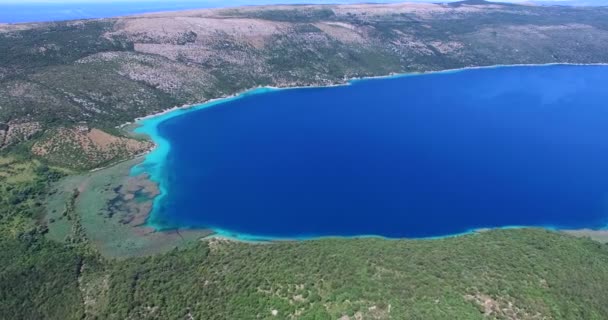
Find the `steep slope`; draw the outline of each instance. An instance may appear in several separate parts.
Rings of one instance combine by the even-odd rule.
[[[0,124],[37,121],[44,130],[60,126],[68,126],[83,121],[96,128],[111,127],[170,107],[202,102],[258,86],[292,86],[342,83],[348,78],[381,75],[397,72],[417,72],[499,64],[558,63],[608,63],[608,8],[540,7],[465,1],[457,4],[390,4],[270,6],[148,14],[124,18],[1,26],[0,34]]]

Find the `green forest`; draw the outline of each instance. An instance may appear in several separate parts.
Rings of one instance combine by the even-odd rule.
[[[61,243],[46,238],[47,228],[39,222],[41,213],[40,199],[52,181],[65,174],[39,163],[16,158],[11,162],[3,160],[3,171],[27,164],[32,167],[27,177],[4,181],[1,188],[3,213],[0,223],[0,319],[356,319],[608,319],[608,244],[541,229],[515,229],[486,231],[463,236],[429,240],[391,240],[375,238],[347,239],[330,238],[317,240],[252,243],[237,242],[219,238],[207,238],[167,252],[143,257],[110,258],[102,256],[79,228],[78,216],[73,214],[71,201],[66,202],[64,214],[74,226],[69,239]]]
[[[83,228],[82,216],[76,209],[80,184],[70,185],[63,202],[48,203],[66,179],[92,174],[89,170],[131,159],[146,149],[145,141],[120,128],[126,122],[173,107],[204,102],[261,86],[283,87],[339,84],[353,78],[503,64],[586,63],[608,63],[608,8],[500,5],[478,0],[449,5],[436,5],[433,10],[416,12],[406,7],[358,6],[288,6],[230,9],[199,13],[10,25],[0,24],[0,320],[31,319],[449,319],[608,319],[608,243],[544,229],[499,229],[440,239],[398,240],[363,238],[251,243],[208,237],[147,254],[115,257],[102,254],[102,244]],[[54,218],[63,229],[49,235]],[[117,142],[113,149],[101,147],[111,139]]]
[[[0,241],[0,317],[4,319],[356,319],[607,319],[608,246],[586,239],[580,239],[547,231],[546,230],[499,230],[440,240],[325,239],[311,241],[256,244],[209,239],[187,248],[149,257],[114,260],[101,257],[83,243],[67,246],[46,240],[42,233],[33,231],[12,236],[3,235]]]

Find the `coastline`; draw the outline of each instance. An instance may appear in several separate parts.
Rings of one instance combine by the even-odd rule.
[[[279,242],[290,242],[309,241],[329,239],[375,239],[389,241],[433,241],[449,239],[466,236],[474,236],[486,232],[491,232],[499,230],[518,230],[535,229],[564,234],[577,238],[587,238],[600,243],[608,243],[608,229],[592,229],[588,228],[574,229],[570,229],[547,226],[504,226],[499,227],[475,228],[464,232],[440,236],[422,237],[389,237],[377,235],[365,235],[343,236],[330,235],[320,236],[286,237],[287,238],[250,235],[231,232],[218,229],[210,229],[214,232],[200,239],[204,241],[212,241],[216,239],[227,241],[251,244],[267,244]]]
[[[318,85],[282,86],[258,86],[241,91],[236,93],[191,104],[185,104],[181,106],[174,106],[152,114],[136,118],[132,121],[123,123],[115,128],[123,130],[126,126],[133,125],[137,126],[139,122],[165,115],[181,110],[187,110],[204,105],[211,104],[215,105],[229,101],[232,99],[252,94],[258,94],[264,92],[254,92],[258,90],[267,90],[271,91],[278,90],[326,88],[341,86],[347,86],[359,81],[364,81],[378,79],[386,79],[413,76],[418,76],[459,72],[470,70],[519,67],[538,67],[561,66],[608,66],[608,63],[539,63],[537,64],[502,64],[483,66],[476,66],[448,69],[429,71],[400,73],[394,72],[385,75],[344,78],[342,81],[326,85]],[[134,130],[128,130],[129,133]]]
[[[324,239],[378,239],[390,241],[415,240],[438,240],[449,239],[458,237],[475,235],[485,232],[499,230],[540,229],[555,232],[560,232],[577,237],[589,237],[595,239],[606,240],[602,242],[608,243],[608,229],[599,229],[597,230],[588,228],[576,229],[571,229],[552,226],[528,226],[510,225],[512,226],[492,227],[478,227],[457,233],[438,236],[416,237],[390,237],[372,234],[366,234],[346,236],[340,235],[314,235],[290,237],[277,237],[261,235],[254,235],[229,231],[223,229],[211,228],[214,233],[207,236],[203,240],[216,238],[239,242],[250,243],[267,243],[289,241],[306,241]]]
[[[162,161],[170,149],[170,143],[158,135],[156,128],[158,124],[172,118],[191,112],[207,108],[246,97],[252,95],[282,90],[323,88],[350,85],[360,81],[438,74],[454,73],[469,70],[520,67],[579,66],[608,66],[608,63],[583,64],[579,63],[550,63],[546,64],[525,64],[476,66],[424,72],[398,73],[392,73],[387,75],[366,77],[361,77],[346,79],[342,82],[326,85],[290,86],[283,87],[269,86],[260,86],[223,97],[211,99],[206,102],[173,107],[157,113],[137,118],[133,121],[124,124],[118,127],[123,128],[130,124],[135,126],[128,131],[132,133],[146,135],[154,143],[154,147],[146,153],[136,156],[144,158],[143,162],[131,168],[131,175],[136,175],[148,172],[150,180],[158,185],[160,192],[154,199],[154,205],[144,225],[160,232],[170,231],[172,228],[154,223],[154,210],[159,207],[166,192],[161,174]],[[236,241],[259,243],[281,241],[299,241],[326,238],[377,238],[389,240],[402,240],[407,239],[424,240],[441,239],[474,234],[488,230],[501,229],[519,229],[536,228],[573,234],[587,234],[597,232],[606,233],[608,226],[598,229],[590,229],[570,230],[566,228],[559,228],[552,226],[505,226],[503,227],[477,228],[459,233],[439,236],[410,238],[404,237],[393,238],[376,235],[333,236],[329,235],[319,236],[314,235],[293,237],[272,237],[261,235],[252,235],[215,228],[210,228],[214,232],[205,238],[221,238]],[[190,228],[196,230],[202,228]]]

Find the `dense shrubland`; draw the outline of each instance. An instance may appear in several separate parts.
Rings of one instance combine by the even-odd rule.
[[[253,244],[206,239],[187,248],[147,257],[114,260],[101,256],[88,238],[73,210],[77,189],[60,211],[72,225],[63,244],[47,239],[44,203],[52,182],[69,173],[53,164],[83,170],[129,157],[150,146],[116,137],[125,134],[114,127],[127,121],[177,105],[200,102],[259,86],[321,85],[343,82],[345,78],[485,65],[521,63],[608,63],[608,8],[582,8],[485,5],[482,0],[458,5],[425,5],[415,10],[404,5],[314,6],[245,8],[182,14],[9,26],[0,24],[0,319],[265,319],[478,319],[608,319],[608,248],[604,244],[541,230],[499,230],[440,240],[323,239],[314,241]],[[120,141],[107,151],[98,147],[109,141]]]

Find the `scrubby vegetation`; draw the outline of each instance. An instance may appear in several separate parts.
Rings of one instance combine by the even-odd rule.
[[[577,240],[543,231],[528,230],[524,231],[499,231],[453,239],[426,241],[391,241],[375,239],[342,240],[334,239],[296,243],[258,245],[212,241],[183,252],[174,252],[163,256],[134,260],[121,264],[111,271],[119,278],[110,281],[110,305],[125,307],[107,315],[123,318],[152,311],[151,317],[166,318],[189,313],[198,318],[213,318],[218,317],[235,319],[272,318],[272,310],[277,310],[279,318],[316,319],[335,319],[345,316],[356,318],[359,313],[365,318],[424,319],[450,318],[457,319],[475,319],[484,316],[530,318],[540,315],[549,318],[582,319],[605,318],[608,313],[603,301],[608,289],[587,284],[608,280],[608,252],[606,247],[586,240]],[[163,293],[168,291],[179,293],[169,296]]]
[[[586,239],[577,239],[543,230],[496,230],[485,233],[442,240],[327,239],[314,241],[265,244],[234,243],[223,240],[208,240],[186,249],[149,257],[112,261],[32,235],[0,239],[2,265],[0,269],[0,314],[9,319],[51,318],[56,319],[177,319],[181,318],[208,319],[443,319],[605,319],[608,315],[605,299],[608,292],[608,247]]]
[[[40,234],[33,232],[20,234],[16,237],[9,237],[4,234],[0,235],[0,260],[2,264],[0,268],[0,318],[5,319],[80,319],[84,308],[78,282],[80,270],[82,266],[82,258],[74,248],[68,247],[46,240]]]
[[[13,234],[17,234],[25,232],[32,228],[36,228],[35,221],[41,219],[44,214],[44,198],[50,184],[62,177],[65,173],[34,160],[24,159],[21,155],[4,156],[0,155],[0,234],[6,233]]]
[[[100,167],[121,159],[129,155],[141,154],[152,148],[153,144],[148,141],[139,141],[135,139],[123,137],[118,137],[97,129],[89,129],[81,126],[74,129],[59,128],[55,130],[50,130],[40,139],[35,143],[31,150],[35,155],[43,157],[50,163],[56,164],[78,169],[86,169],[92,166]]]
[[[100,254],[98,239],[88,234],[76,209],[80,182],[70,185],[69,196],[53,205],[62,229],[48,237],[44,203],[51,191],[50,184],[71,172],[53,164],[81,171],[133,156],[151,146],[145,142],[129,139],[116,126],[138,117],[181,104],[201,102],[261,85],[289,86],[331,84],[353,77],[384,75],[393,72],[428,71],[462,67],[520,63],[608,63],[608,9],[493,5],[478,0],[449,5],[280,6],[152,15],[139,17],[7,26],[0,24],[0,319],[482,319],[608,319],[608,245],[543,230],[498,230],[442,240],[325,239],[312,241],[263,244],[239,243],[218,239],[191,242],[190,247],[142,257],[109,258]],[[104,180],[95,187],[110,190],[115,186]]]
[[[124,257],[118,260],[101,256],[87,237],[74,210],[79,191],[74,189],[64,207],[63,216],[70,221],[71,227],[63,243],[47,239],[39,202],[48,190],[48,183],[64,174],[35,161],[7,156],[0,158],[3,177],[0,227],[0,319],[174,319],[178,318],[215,319],[438,319],[446,318],[459,319],[605,319],[608,315],[605,299],[608,291],[608,245],[543,230],[495,230],[460,237],[432,240],[331,239],[299,242],[241,243],[218,239],[197,240],[184,249],[137,258]],[[16,205],[5,201],[18,197]]]
[[[551,63],[595,63],[608,62],[608,8],[541,7],[491,4],[480,0],[449,5],[433,4],[350,5],[250,7],[219,10],[85,21],[73,21],[0,27],[0,141],[0,149],[39,137],[36,133],[63,128],[71,129],[83,122],[93,128],[106,130],[139,117],[175,106],[202,102],[263,85],[283,86],[320,85],[340,83],[349,78],[382,75],[394,72],[419,72],[454,68],[500,64]],[[41,157],[63,160],[76,168],[91,168],[97,165],[95,157],[82,157],[82,162],[65,158],[66,153],[48,153]],[[124,152],[117,159],[128,158],[132,153]]]

